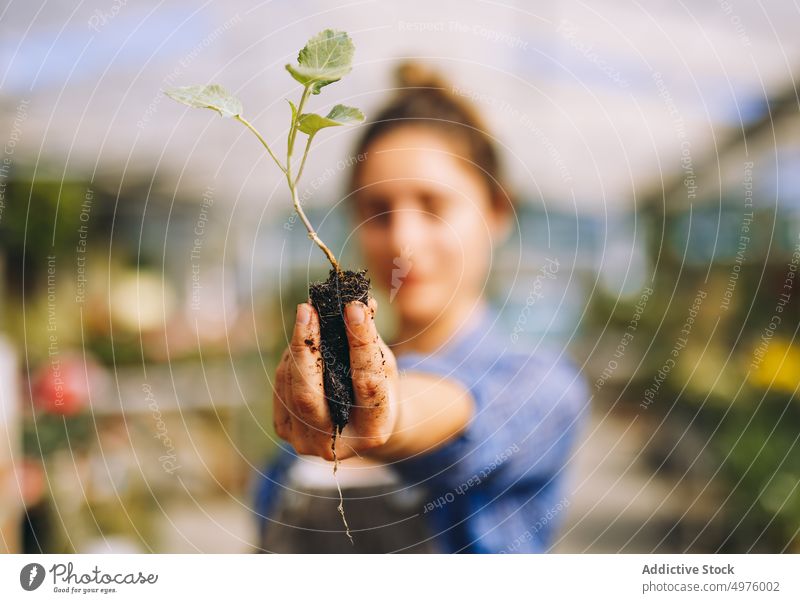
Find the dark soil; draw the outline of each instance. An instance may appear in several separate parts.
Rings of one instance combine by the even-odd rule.
[[[334,427],[334,436],[341,431],[348,422],[351,408],[354,403],[354,395],[350,369],[349,348],[344,319],[344,307],[348,302],[358,300],[368,305],[370,280],[366,275],[366,270],[355,272],[347,270],[338,273],[332,268],[326,281],[312,283],[309,288],[310,301],[318,313],[320,319],[321,337],[321,352],[323,360],[323,386]]]

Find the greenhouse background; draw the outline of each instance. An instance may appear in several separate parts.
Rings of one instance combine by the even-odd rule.
[[[800,343],[800,276],[800,118],[796,85],[800,70],[797,14],[788,3],[592,4],[568,1],[545,4],[366,2],[334,8],[320,1],[250,4],[236,0],[227,4],[83,2],[78,8],[14,3],[0,16],[0,370],[0,434],[15,446],[0,451],[0,479],[9,493],[0,500],[3,542],[10,551],[245,552],[254,547],[256,525],[251,509],[255,476],[275,449],[268,383],[309,282],[326,276],[325,260],[295,221],[279,176],[241,127],[164,100],[162,88],[214,79],[236,91],[255,120],[274,141],[284,135],[292,82],[283,69],[301,40],[330,25],[349,31],[357,45],[355,69],[326,102],[356,102],[369,117],[387,96],[392,66],[403,56],[421,57],[440,68],[483,112],[503,150],[508,179],[519,200],[514,236],[494,255],[488,291],[509,330],[533,348],[543,342],[566,348],[592,385],[592,419],[576,450],[567,518],[556,552],[800,552]],[[343,198],[356,135],[346,130],[327,137],[307,167],[309,218],[347,265],[360,264]],[[393,332],[391,312],[381,315],[381,333]],[[53,400],[64,395],[70,412],[54,412]]]

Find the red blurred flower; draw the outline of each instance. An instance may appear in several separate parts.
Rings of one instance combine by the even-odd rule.
[[[72,416],[81,412],[87,405],[90,398],[91,384],[95,377],[101,369],[93,360],[73,354],[59,354],[51,357],[37,372],[32,383],[32,388],[34,405],[41,411],[67,416]]]

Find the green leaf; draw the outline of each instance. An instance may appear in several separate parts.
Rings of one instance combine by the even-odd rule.
[[[215,84],[208,85],[197,85],[173,88],[165,91],[166,95],[175,100],[192,107],[214,109],[224,117],[232,117],[242,114],[242,105],[239,99],[229,94],[222,86]]]
[[[313,135],[322,128],[360,123],[364,120],[364,115],[359,109],[339,104],[336,104],[329,112],[327,116],[322,116],[317,114],[311,113],[302,114],[299,118],[298,123],[298,129],[302,132],[309,135]]]
[[[319,94],[321,88],[339,80],[351,70],[351,64],[354,51],[354,46],[351,40],[345,32],[326,29],[310,39],[306,45],[298,54],[297,65],[286,64],[286,68],[295,79],[305,86],[311,86],[312,94]]]

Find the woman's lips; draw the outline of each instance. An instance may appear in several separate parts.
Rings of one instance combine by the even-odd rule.
[[[397,279],[402,283],[411,284],[422,284],[430,281],[431,278],[421,274],[419,271],[413,271],[413,270],[404,275],[396,274]]]
[[[441,280],[443,275],[435,269],[424,271],[415,263],[410,265],[401,263],[399,266],[395,263],[387,276],[388,280],[389,289],[399,289],[406,285],[415,287],[433,284]]]

